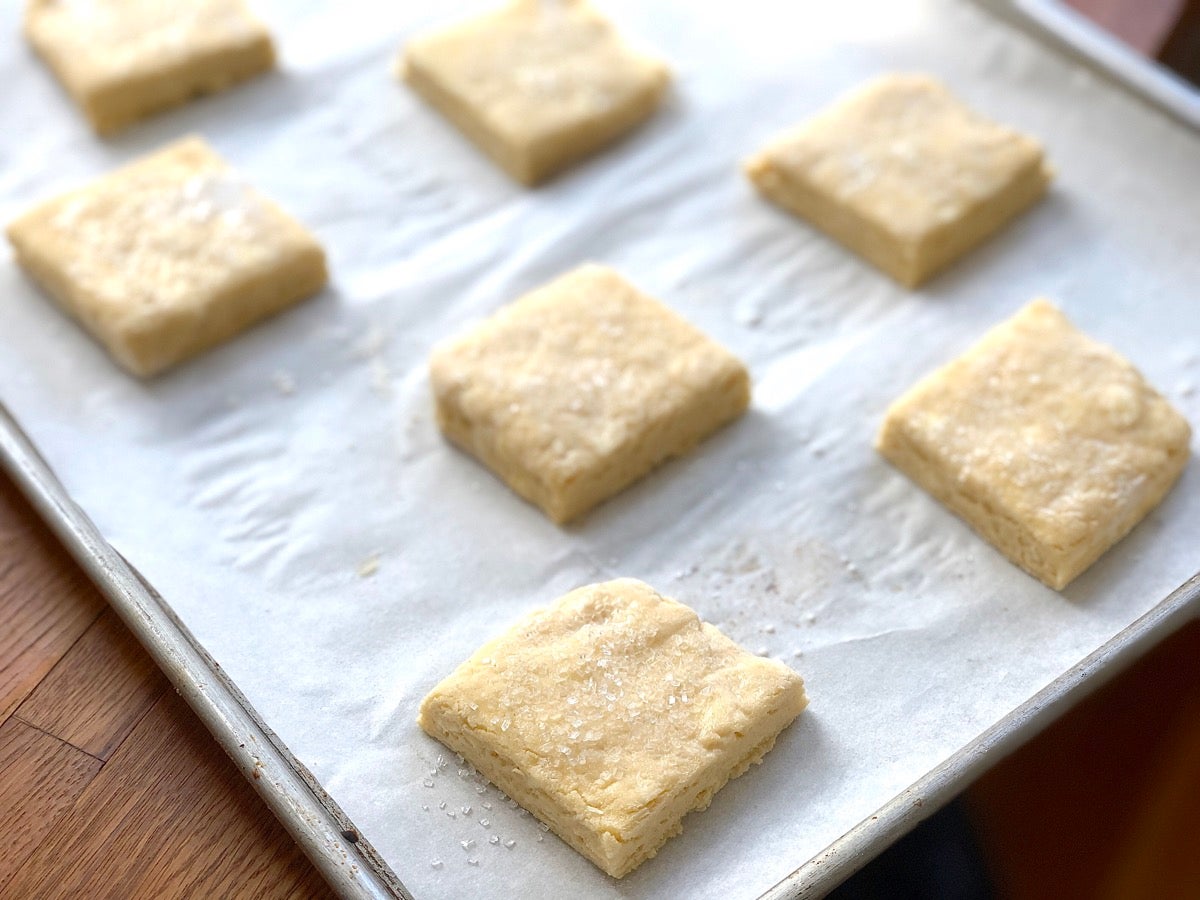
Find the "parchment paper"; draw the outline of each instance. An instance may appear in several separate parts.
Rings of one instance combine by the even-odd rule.
[[[0,390],[78,502],[154,585],[418,897],[752,897],[765,890],[1148,609],[1200,566],[1196,466],[1135,532],[1060,595],[1022,574],[870,449],[883,409],[899,392],[1037,294],[1055,298],[1085,331],[1119,348],[1197,424],[1200,139],[967,5],[947,2],[730,3],[606,0],[605,9],[674,65],[675,90],[663,113],[624,143],[538,191],[516,188],[388,73],[402,39],[477,5],[256,2],[280,40],[283,71],[100,143],[18,37],[18,3],[8,0],[0,24],[0,215],[7,222],[27,205],[191,131],[201,132],[249,178],[313,228],[331,253],[332,289],[169,376],[144,384],[123,375],[6,260],[0,267]],[[807,680],[812,705],[760,766],[730,785],[653,860],[616,883],[476,780],[413,724],[419,698],[475,648],[525,612],[584,582],[622,575],[641,577],[695,608],[740,643],[791,663]],[[746,359],[756,384],[751,414],[569,529],[558,529],[436,434],[424,365],[430,346],[584,259],[609,262]],[[1059,176],[1047,201],[924,290],[909,293],[753,194],[736,165],[766,139],[868,77],[894,69],[933,72],[983,112],[1043,138]]]

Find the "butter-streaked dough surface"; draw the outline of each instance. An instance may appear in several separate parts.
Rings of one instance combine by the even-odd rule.
[[[1134,527],[1159,502],[1181,474],[1189,455],[1190,427],[1183,418],[1120,354],[1080,333],[1050,302],[1038,299],[989,332],[966,353],[922,380],[890,407],[877,439],[877,449],[902,471],[957,513],[1012,561],[1054,589],[1063,588]]]
[[[328,281],[324,251],[304,227],[242,179],[201,139],[186,138],[78,189],[41,204],[14,221],[7,230],[19,263],[60,306],[78,320],[128,371],[145,376],[155,374],[222,341],[254,323],[318,291]]]
[[[970,250],[1043,195],[1051,177],[1038,142],[975,114],[934,79],[917,75],[889,75],[866,84],[803,124],[778,137],[745,164],[747,176],[767,199],[807,220],[908,287],[914,287]]]
[[[779,734],[807,705],[802,679],[784,664],[746,652],[682,604],[662,596],[641,581],[622,579],[580,588],[522,619],[503,635],[485,644],[423,699],[418,720],[422,728],[470,761],[481,773],[609,875],[620,878],[657,853],[662,844],[682,831],[682,818],[693,809],[704,809],[724,783],[761,761]]]
[[[574,519],[638,479],[667,458],[684,453],[704,437],[742,413],[749,403],[749,376],[744,366],[729,352],[652,297],[647,296],[609,268],[588,263],[508,305],[470,332],[435,349],[429,365],[439,425],[451,440],[486,464],[517,492],[559,523]]]
[[[181,104],[198,95],[218,91],[270,69],[276,64],[273,44],[266,27],[238,0],[30,0],[26,10],[24,27],[27,38],[100,134],[109,134],[157,112]]]
[[[613,26],[584,0],[516,0],[495,11],[416,37],[406,45],[400,65],[404,79],[517,181],[534,185],[615,140],[654,113],[670,79],[665,64],[629,46]]]

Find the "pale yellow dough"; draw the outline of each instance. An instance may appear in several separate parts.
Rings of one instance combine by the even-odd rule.
[[[805,123],[777,138],[744,165],[748,177],[767,199],[804,218],[906,286],[913,288],[984,240],[1043,195],[1051,177],[1040,146],[1034,140],[976,115],[933,79],[915,75],[890,75],[868,83]]]
[[[619,878],[631,871],[682,830],[682,818],[692,810],[705,808],[722,785],[762,760],[778,735],[807,705],[802,679],[784,664],[746,652],[682,604],[662,596],[640,581],[625,579],[579,588],[518,622],[507,633],[485,644],[423,699],[418,722],[425,731],[459,753],[501,789],[607,874]]]
[[[960,357],[925,378],[890,407],[876,442],[879,452],[966,521],[1012,561],[1054,589],[1062,589],[1133,528],[1159,502],[1179,476],[1189,456],[1190,426],[1120,354],[1078,332],[1060,311],[1046,300],[1037,300],[991,331]]]
[[[650,471],[665,459],[682,454],[707,435],[744,412],[749,402],[748,371],[735,357],[663,305],[637,290],[611,269],[589,263],[510,304],[464,336],[440,346],[432,355],[430,369],[439,425],[450,439],[480,460],[559,524],[576,518]]]
[[[628,46],[609,22],[583,0],[517,0],[500,9],[413,39],[405,48],[401,64],[404,80],[515,179],[530,186],[542,181],[626,133],[654,113],[670,78],[664,64]]]
[[[264,318],[318,291],[328,281],[323,249],[306,229],[237,176],[200,138],[187,138],[95,181],[90,185],[43,203],[13,222],[7,232],[18,262],[62,308],[78,320],[130,373],[151,376],[220,342]]]
[[[276,64],[272,40],[264,25],[237,0],[29,0],[24,25],[26,36],[88,118],[96,133],[109,134],[158,111],[181,104],[198,95],[217,91],[270,69]]]

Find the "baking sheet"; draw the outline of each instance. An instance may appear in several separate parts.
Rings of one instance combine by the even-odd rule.
[[[1200,266],[1194,247],[1200,141],[1179,126],[963,4],[855,2],[791,10],[782,28],[776,4],[606,3],[615,18],[673,62],[677,88],[665,112],[626,143],[538,192],[513,187],[386,73],[397,44],[435,18],[428,9],[259,2],[280,38],[285,71],[102,143],[93,140],[27,49],[10,43],[0,55],[0,100],[9,126],[0,136],[0,213],[7,221],[27,204],[190,131],[200,131],[249,177],[313,227],[330,251],[335,285],[320,297],[171,375],[146,385],[124,377],[9,264],[0,269],[0,391],[80,504],[165,597],[299,759],[309,767],[416,896],[561,896],[564,883],[583,896],[757,896],[1151,607],[1198,568],[1196,467],[1136,532],[1061,595],[1020,574],[869,450],[882,409],[899,391],[1038,293],[1055,297],[1082,327],[1126,353],[1196,423],[1200,356],[1192,310]],[[783,659],[805,675],[813,704],[757,770],[729,785],[654,861],[614,883],[501,799],[413,726],[416,703],[435,681],[520,614],[583,582],[618,575],[640,576],[691,605],[741,643]],[[585,258],[611,263],[743,356],[755,377],[755,406],[749,416],[568,530],[557,529],[435,434],[423,365],[430,345]],[[921,292],[907,293],[751,194],[735,164],[765,139],[868,76],[899,68],[937,73],[978,108],[1044,138],[1060,176],[1050,198],[1014,227]],[[4,33],[16,32],[17,4],[2,6]],[[435,16],[452,17],[476,4],[444,4]]]
[[[1003,18],[1014,21],[1068,54],[1076,55],[1097,69],[1114,77],[1123,87],[1134,91],[1194,128],[1200,128],[1200,89],[1177,72],[1148,58],[1062,0],[975,0]]]

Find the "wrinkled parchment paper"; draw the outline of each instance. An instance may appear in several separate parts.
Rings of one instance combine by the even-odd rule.
[[[165,377],[145,384],[123,375],[6,260],[0,267],[0,392],[84,509],[161,592],[296,755],[310,768],[417,897],[755,897],[1154,605],[1200,566],[1200,478],[1193,463],[1168,499],[1135,532],[1060,595],[1022,574],[870,449],[884,407],[902,390],[1037,294],[1055,298],[1082,328],[1128,356],[1197,424],[1200,138],[962,3],[855,0],[800,4],[606,0],[614,19],[672,62],[676,87],[662,114],[625,142],[538,191],[516,188],[388,73],[402,39],[477,6],[256,1],[280,40],[282,71],[99,142],[18,36],[18,3],[9,0],[0,23],[0,214],[6,222],[27,205],[189,132],[200,132],[254,182],[313,228],[330,252],[334,285],[317,298]],[[806,678],[812,705],[760,766],[730,785],[653,860],[615,883],[477,780],[413,724],[419,698],[475,648],[525,612],[584,582],[628,574],[686,602],[748,648],[785,660]],[[756,384],[752,412],[570,529],[558,529],[436,434],[424,365],[430,346],[584,259],[609,262],[746,359]],[[769,137],[871,75],[897,69],[933,72],[980,110],[1042,138],[1059,175],[1049,199],[923,291],[905,292],[809,228],[759,201],[737,164]]]

